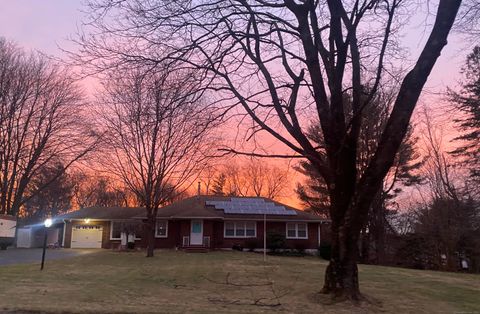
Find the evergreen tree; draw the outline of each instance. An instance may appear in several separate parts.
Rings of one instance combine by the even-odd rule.
[[[390,218],[395,212],[394,199],[402,190],[400,186],[408,186],[420,182],[420,178],[415,172],[422,164],[419,154],[415,150],[417,138],[413,136],[412,128],[410,128],[402,143],[389,173],[384,180],[383,187],[375,196],[369,210],[367,222],[362,230],[361,237],[361,255],[363,262],[374,262],[381,263],[385,260],[384,253],[386,245],[386,234],[394,232],[394,228],[390,224]],[[358,146],[357,170],[359,175],[365,170],[379,140],[387,121],[391,98],[391,93],[383,92],[378,94],[368,107],[364,109],[367,113],[362,125]],[[328,216],[329,201],[328,194],[328,188],[323,177],[316,171],[314,166],[308,161],[302,161],[295,169],[307,177],[306,182],[297,185],[296,192],[299,198],[307,208],[307,210],[314,212],[322,216]],[[324,146],[323,136],[318,125],[309,129],[309,138],[320,147]],[[370,251],[375,252],[375,256],[371,257]]]
[[[215,195],[224,196],[225,194],[224,190],[226,182],[226,178],[225,174],[221,173],[214,179],[212,190],[213,195]]]
[[[25,203],[21,211],[22,217],[25,223],[31,223],[43,220],[48,217],[52,217],[66,212],[70,210],[73,193],[73,185],[69,176],[65,171],[63,163],[59,161],[55,161],[50,164],[44,165],[32,179],[26,194]]]
[[[459,164],[468,168],[470,173],[470,178],[477,183],[470,186],[477,186],[480,181],[480,46],[476,46],[471,54],[467,56],[466,64],[462,70],[465,79],[460,92],[455,92],[449,89],[449,98],[460,112],[462,117],[455,120],[456,124],[461,132],[461,134],[454,139],[460,145],[451,153],[455,156],[460,158]]]

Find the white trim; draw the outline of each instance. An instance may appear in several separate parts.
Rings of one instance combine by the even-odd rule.
[[[66,246],[65,245],[65,235],[67,223],[64,221],[63,231],[62,242],[62,247]]]
[[[238,220],[233,221],[225,220],[224,223],[224,238],[256,238],[257,236],[257,221],[248,220],[236,221]],[[236,233],[237,227],[237,223],[243,223],[245,224],[244,231],[244,236],[237,236]],[[229,223],[229,222],[234,224],[234,236],[226,235],[226,224]],[[253,223],[254,227],[254,235],[252,236],[248,236],[246,233],[247,228],[246,224],[249,223]]]
[[[321,244],[321,224],[319,224],[318,227],[318,246],[322,245]]]
[[[198,217],[184,216],[186,217],[179,216],[157,217],[158,220],[170,220],[197,219],[212,220],[217,219],[225,221],[231,221],[229,220],[236,221],[263,221],[263,214],[262,217],[256,218],[250,218],[252,217],[245,218],[241,218],[219,217]],[[306,220],[307,219],[299,220],[290,220],[277,218],[273,219],[267,217],[267,221],[294,222],[318,223],[327,223],[331,221],[325,220],[310,220],[312,219]],[[148,218],[144,217],[133,217],[130,219],[139,220],[144,220]],[[291,217],[293,216],[288,216]]]
[[[204,237],[204,221],[200,219],[192,219],[190,222],[190,233],[189,244],[193,246],[203,245]],[[196,236],[195,238],[194,235],[198,234],[195,232],[194,234],[193,229],[194,222],[196,223],[200,223],[201,225],[201,233],[199,241],[201,243],[192,243],[194,241],[198,240]]]
[[[168,238],[168,226],[169,222],[170,221],[161,219],[159,220],[157,219],[155,223],[155,238]],[[166,222],[166,234],[164,235],[158,235],[157,233],[158,229],[157,225],[159,221],[163,221]]]
[[[63,220],[71,222],[76,221],[85,221],[85,219],[90,219],[90,222],[103,221],[122,220],[120,219],[105,219],[87,218],[62,218]],[[129,219],[124,219],[127,220]]]
[[[286,239],[308,239],[308,223],[302,222],[286,222]],[[303,224],[305,225],[306,237],[299,237],[298,234],[298,226],[299,224]],[[288,225],[290,224],[295,225],[295,232],[296,236],[294,237],[290,237],[288,234]]]

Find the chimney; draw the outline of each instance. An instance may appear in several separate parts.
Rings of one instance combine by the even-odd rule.
[[[200,196],[201,192],[201,183],[202,182],[198,181],[198,186],[197,195]]]

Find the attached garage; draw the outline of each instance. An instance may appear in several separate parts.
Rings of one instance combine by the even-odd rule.
[[[115,249],[121,246],[120,234],[117,235],[118,231],[118,222],[125,224],[139,224],[143,226],[140,220],[131,218],[144,214],[145,208],[113,207],[89,207],[57,216],[54,220],[58,223],[63,225],[63,238],[62,246],[66,248],[94,248]],[[140,239],[134,240],[139,243]]]
[[[102,248],[102,241],[103,227],[100,225],[77,225],[72,225],[71,248]]]

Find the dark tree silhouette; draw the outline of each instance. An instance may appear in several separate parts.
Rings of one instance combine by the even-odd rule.
[[[39,53],[26,53],[14,44],[0,37],[0,213],[16,216],[25,203],[58,177],[62,176],[65,170],[84,157],[95,148],[98,138],[84,118],[84,97],[71,74]],[[40,176],[42,172],[51,167],[52,163],[61,159],[63,165],[55,175],[41,185],[35,184],[36,190],[29,185],[33,178]]]
[[[225,194],[226,177],[224,173],[220,173],[214,178],[212,188],[212,193],[213,195],[224,196]]]
[[[116,184],[112,178],[104,177],[96,175],[88,175],[86,172],[78,171],[70,175],[70,179],[73,185],[73,198],[75,205],[81,208],[97,206],[105,207],[124,206],[133,206],[138,205],[134,197],[120,184]]]
[[[190,186],[206,165],[209,146],[215,120],[208,110],[203,107],[201,96],[191,79],[191,75],[172,72],[167,69],[151,71],[145,69],[123,70],[118,69],[110,73],[112,79],[104,81],[105,90],[99,98],[105,109],[101,116],[106,132],[104,138],[106,149],[104,165],[108,165],[110,171],[133,193],[140,204],[146,208],[147,257],[153,257],[155,242],[155,229],[158,209]]]
[[[389,217],[397,210],[393,199],[402,191],[402,187],[420,183],[420,178],[417,170],[422,166],[422,161],[415,149],[417,138],[413,136],[413,132],[410,128],[401,145],[390,171],[384,179],[381,188],[377,193],[370,207],[367,222],[362,230],[360,255],[363,262],[383,263],[385,252],[387,232],[394,233],[394,229],[389,222]],[[390,110],[393,92],[379,92],[369,105],[365,108],[366,112],[359,138],[357,163],[357,172],[361,175],[375,151],[375,146],[378,142],[387,122],[388,114]],[[308,177],[305,185],[297,184],[297,194],[306,206],[310,206],[310,210],[324,216],[328,216],[328,208],[330,204],[328,196],[328,191],[325,179],[316,170],[313,164],[307,161],[301,161],[296,169]],[[308,137],[320,147],[325,146],[320,128],[312,127]],[[375,252],[374,256],[370,255],[371,250]]]
[[[73,184],[70,176],[65,171],[63,163],[57,160],[40,168],[29,184],[25,195],[26,201],[21,211],[22,221],[26,223],[35,223],[43,220],[48,217],[52,217],[67,212],[72,208]]]
[[[326,181],[330,202],[330,216],[332,220],[332,258],[326,272],[323,292],[356,300],[361,297],[359,288],[357,262],[360,231],[365,225],[370,207],[394,161],[403,139],[408,130],[410,119],[424,85],[447,40],[462,0],[440,0],[429,36],[415,64],[405,75],[398,74],[396,78],[400,85],[384,129],[361,176],[357,170],[358,142],[366,107],[371,101],[382,83],[386,68],[392,64],[388,58],[398,57],[398,48],[393,42],[408,8],[407,1],[398,0],[342,1],[338,0],[316,1],[273,0],[181,1],[97,1],[90,2],[92,17],[88,36],[78,38],[82,49],[75,58],[81,65],[90,64],[90,69],[99,71],[122,64],[147,64],[152,67],[165,62],[175,63],[177,67],[193,69],[205,88],[214,98],[216,104],[239,105],[253,121],[252,133],[267,132],[295,153],[311,162]],[[320,151],[308,137],[308,119],[318,120],[326,146]],[[345,96],[348,92],[352,97],[350,110],[346,107]],[[254,152],[242,152],[248,155],[260,156]],[[231,153],[243,153],[232,149]]]
[[[461,117],[455,120],[455,122],[462,134],[454,139],[459,145],[452,153],[455,157],[460,157],[460,164],[470,170],[470,177],[474,182],[472,187],[480,183],[480,46],[476,46],[468,56],[464,67],[462,71],[464,76],[464,80],[461,91],[457,92],[449,90],[449,98],[453,103],[460,113]]]

